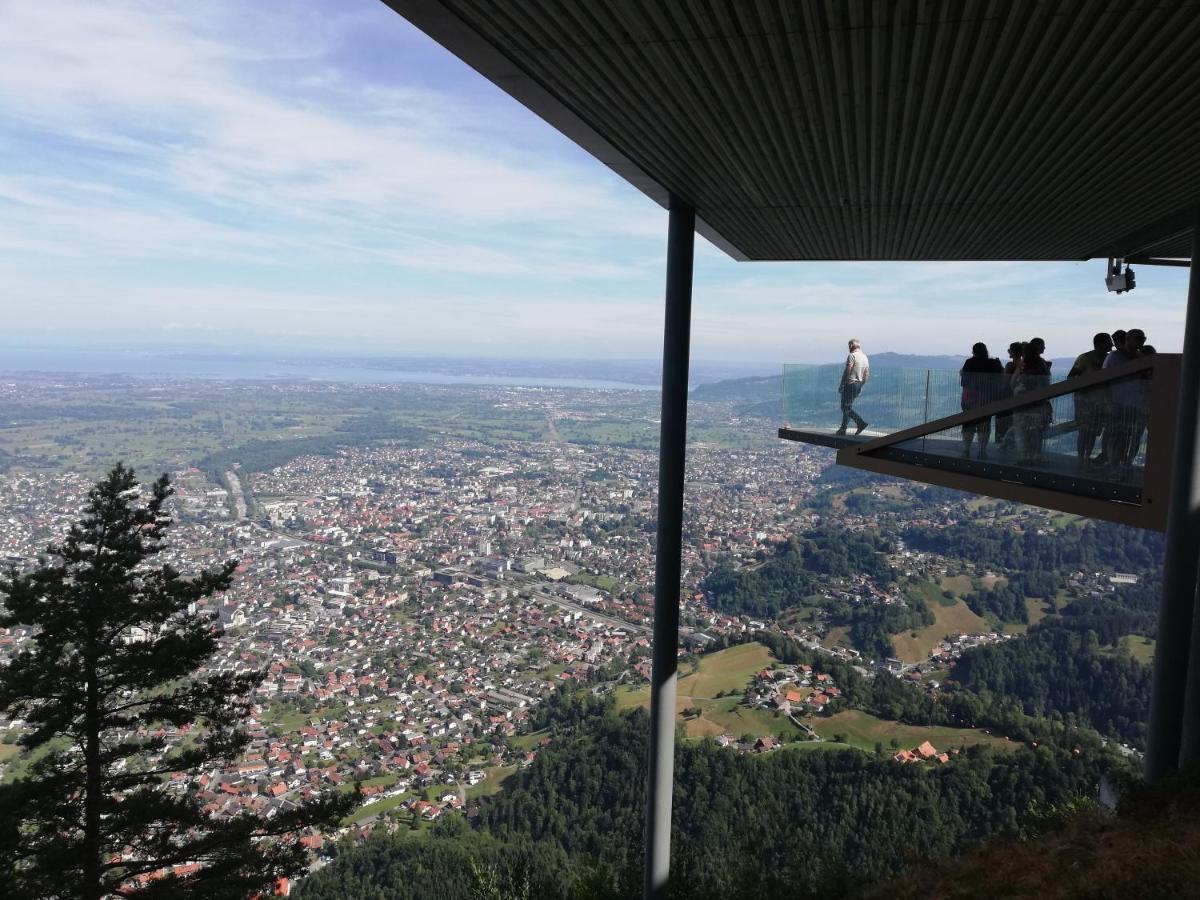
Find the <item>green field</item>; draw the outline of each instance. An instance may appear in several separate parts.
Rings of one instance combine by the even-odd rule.
[[[829,741],[821,741],[803,740],[788,743],[780,747],[781,750],[788,751],[796,750],[801,751],[857,751],[862,749],[851,745]]]
[[[483,770],[488,778],[476,785],[470,786],[465,789],[467,798],[471,799],[481,796],[492,796],[501,790],[504,780],[516,772],[518,767],[512,766],[510,767],[488,767]]]
[[[1005,633],[1016,634],[1026,634],[1030,626],[1037,624],[1053,611],[1053,604],[1049,604],[1038,598],[1026,597],[1025,602],[1028,623],[1006,623],[1003,628]]]
[[[341,704],[336,704],[309,712],[303,712],[289,707],[282,703],[276,702],[263,712],[261,719],[264,726],[275,726],[287,732],[297,731],[314,720],[320,720],[324,718],[338,719],[345,715],[346,707]]]
[[[598,575],[581,572],[564,579],[570,583],[588,585],[611,594],[619,591],[621,582],[616,577],[605,575]]]
[[[396,808],[405,802],[413,796],[411,792],[367,803],[350,816],[343,820],[343,824],[354,824],[372,816],[383,813]]]
[[[915,726],[883,720],[859,710],[847,710],[826,718],[819,717],[812,720],[813,727],[825,740],[832,740],[835,734],[845,734],[847,744],[873,753],[876,743],[881,743],[890,751],[892,739],[898,739],[902,748],[910,749],[924,741],[930,741],[940,752],[978,744],[1010,749],[1020,745],[980,730],[935,726]]]
[[[958,596],[962,596],[973,592],[974,588],[971,578],[967,575],[959,575],[955,576],[943,576],[939,581],[940,588],[944,590],[949,590]]]
[[[748,709],[741,706],[741,693],[755,673],[772,665],[774,659],[766,647],[756,642],[736,646],[701,657],[694,671],[679,679],[677,693],[677,716],[685,708],[699,708],[702,714],[680,719],[687,735],[694,738],[730,733],[737,735],[750,734],[757,736],[776,735],[782,732],[789,737],[799,736],[800,732],[788,719],[763,709]],[[645,686],[636,688],[623,686],[616,693],[617,710],[649,706],[649,689]],[[725,693],[735,691],[733,696],[717,697],[717,693]]]
[[[685,733],[690,737],[714,736],[725,733],[737,736],[748,734],[756,737],[782,735],[790,741],[803,737],[803,732],[786,717],[767,709],[757,708],[752,709],[741,706],[739,697],[728,697],[713,701],[696,701],[691,704],[703,710],[702,715],[685,721]]]
[[[617,711],[620,712],[639,707],[649,708],[650,692],[648,686],[634,687],[622,684],[615,692],[615,703]]]
[[[4,758],[12,763],[3,777],[3,783],[9,783],[15,779],[27,774],[28,767],[50,753],[65,751],[71,746],[71,741],[62,735],[51,738],[48,742],[24,753],[22,748],[4,744],[0,745],[6,754]]]
[[[694,673],[681,677],[678,684],[678,694],[681,699],[712,699],[718,693],[734,690],[740,693],[753,675],[772,664],[774,659],[769,650],[763,645],[756,642],[734,646],[718,652],[702,656]]]
[[[549,736],[549,731],[545,729],[539,731],[516,735],[509,739],[510,745],[518,749],[527,750],[531,750],[542,739]],[[617,708],[621,708],[619,704]]]
[[[1153,665],[1156,647],[1156,643],[1153,639],[1138,635],[1128,635],[1122,638],[1122,645],[1128,648],[1134,659],[1147,665]]]
[[[942,587],[927,579],[905,580],[901,585],[902,589],[908,593],[921,597],[930,609],[934,610],[940,606],[953,606],[957,599],[953,597],[948,598],[944,595]]]
[[[1127,634],[1120,639],[1120,646],[1123,650],[1128,652],[1133,659],[1145,665],[1153,665],[1156,643],[1153,639],[1141,635]],[[1116,655],[1118,648],[1106,647],[1101,649],[1101,652],[1110,655]]]
[[[821,641],[822,646],[829,648],[843,647],[850,648],[852,645],[849,639],[849,627],[845,626],[838,626],[830,629],[826,635]]]
[[[894,636],[892,641],[897,657],[906,662],[918,662],[928,658],[930,651],[948,635],[987,633],[993,630],[985,620],[977,615],[960,599],[956,599],[951,607],[932,602],[929,607],[935,618],[935,623],[914,633],[907,632]]]
[[[99,476],[120,458],[144,474],[197,466],[216,471],[241,462],[245,471],[262,471],[302,454],[328,454],[341,445],[364,446],[384,440],[418,444],[450,436],[495,445],[505,441],[564,441],[655,451],[658,443],[657,402],[651,392],[625,392],[601,408],[592,406],[552,419],[538,405],[517,408],[495,404],[490,388],[408,384],[341,384],[333,391],[303,380],[273,382],[268,388],[256,380],[213,382],[203,379],[178,379],[168,394],[153,383],[131,383],[121,378],[65,388],[31,377],[31,395],[7,399],[0,443],[7,464],[15,468],[70,470]],[[697,403],[689,432],[690,442],[732,448],[776,446],[773,429],[752,430],[730,423],[723,409]]]
[[[1025,601],[1029,624],[1032,625],[1039,623],[1043,619],[1052,611],[1053,607],[1048,605],[1043,601],[1037,598],[1029,598],[1027,597]]]

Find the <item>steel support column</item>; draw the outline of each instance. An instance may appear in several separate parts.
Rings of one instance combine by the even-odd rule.
[[[670,873],[670,843],[676,703],[676,688],[689,353],[695,219],[694,210],[672,196],[670,205],[666,276],[664,344],[663,354],[651,693],[649,757],[645,835],[644,898],[650,900],[665,897]]]
[[[1187,400],[1181,395],[1179,433],[1191,436],[1191,455],[1183,459],[1189,479],[1187,495],[1190,499],[1186,527],[1192,542],[1189,547],[1192,584],[1186,598],[1191,606],[1190,641],[1188,649],[1186,682],[1180,728],[1179,768],[1183,768],[1200,762],[1200,615],[1197,611],[1196,581],[1200,564],[1200,460],[1196,455],[1200,450],[1200,389],[1196,383],[1200,377],[1200,315],[1200,219],[1200,205],[1193,214],[1193,246],[1184,341],[1183,369],[1181,378],[1183,391],[1192,391]],[[1160,617],[1157,642],[1160,648],[1164,635],[1164,625]],[[1180,496],[1179,489],[1172,489],[1172,498]],[[1178,464],[1173,474],[1177,476],[1181,469]],[[1177,440],[1176,452],[1182,452]],[[1166,581],[1164,577],[1164,596],[1166,591]]]
[[[1200,267],[1195,263],[1200,247],[1200,207],[1193,211],[1193,262],[1190,273],[1180,375],[1177,425],[1172,461],[1169,511],[1165,539],[1164,575],[1159,615],[1145,775],[1151,784],[1180,764],[1185,728],[1185,708],[1191,651],[1195,609],[1200,541],[1200,433]],[[1200,677],[1200,672],[1192,672],[1192,678]],[[1192,706],[1200,702],[1200,697],[1195,697]]]

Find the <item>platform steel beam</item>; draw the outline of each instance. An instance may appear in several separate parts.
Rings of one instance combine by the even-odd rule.
[[[666,276],[664,342],[663,355],[651,691],[651,715],[645,837],[644,899],[657,900],[666,896],[670,877],[670,847],[675,733],[678,641],[690,331],[695,225],[695,210],[672,197],[670,202]]]
[[[1192,696],[1187,720],[1189,668],[1191,681],[1200,677],[1200,659],[1193,651],[1193,628],[1200,625],[1195,619],[1198,566],[1200,557],[1200,432],[1200,266],[1191,266],[1180,372],[1177,425],[1172,460],[1170,496],[1165,543],[1164,572],[1158,624],[1145,777],[1152,784],[1184,762],[1195,761],[1200,748],[1196,717],[1200,712],[1200,697]],[[1200,246],[1200,206],[1192,211],[1193,261]]]

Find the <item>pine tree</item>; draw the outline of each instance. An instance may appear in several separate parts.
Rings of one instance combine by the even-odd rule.
[[[167,564],[155,564],[171,522],[164,506],[173,492],[164,474],[144,498],[132,471],[119,464],[89,492],[83,516],[27,575],[12,569],[0,581],[0,625],[26,637],[0,672],[0,709],[26,722],[21,744],[32,755],[25,774],[0,788],[0,881],[7,896],[97,898],[112,896],[245,898],[302,869],[306,853],[296,840],[299,829],[335,825],[356,801],[356,793],[312,798],[267,820],[246,812],[217,821],[206,811],[187,778],[226,765],[237,758],[250,740],[241,727],[262,674],[196,673],[218,648],[216,622],[195,605],[230,588],[235,563],[187,577]],[[188,728],[191,732],[177,746],[169,746],[166,731]]]

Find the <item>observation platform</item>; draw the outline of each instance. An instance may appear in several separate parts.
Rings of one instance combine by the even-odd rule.
[[[783,426],[777,431],[781,439],[836,449],[840,465],[1141,527],[1165,529],[1167,459],[1173,438],[1179,359],[1178,355],[1148,355],[1119,366],[1068,380],[1061,375],[1017,376],[962,373],[950,370],[875,370],[851,407],[869,425],[858,435],[852,417],[846,434],[837,432],[842,415],[839,366],[785,366],[783,381]]]
[[[853,431],[840,436],[834,426],[824,427],[813,425],[802,427],[781,427],[778,431],[778,437],[788,440],[836,449],[864,444],[872,440],[886,436],[889,432],[869,428],[856,435]]]

